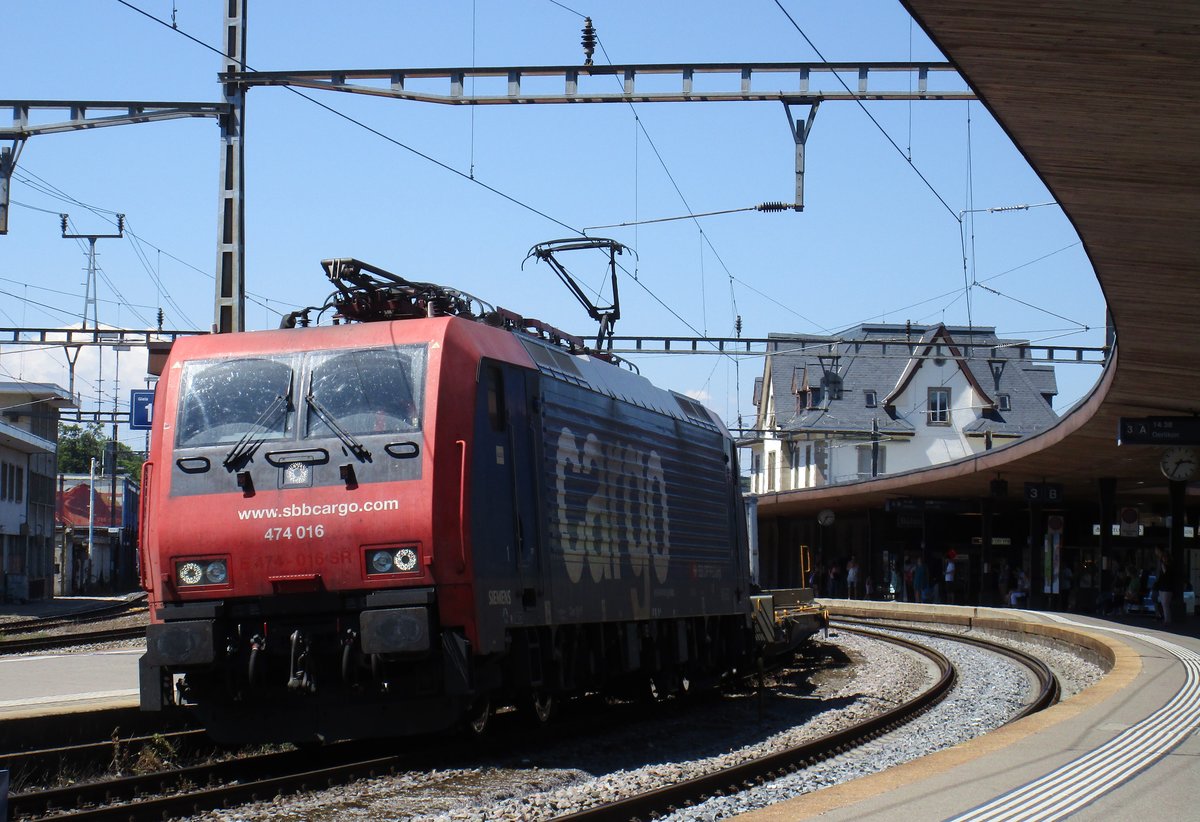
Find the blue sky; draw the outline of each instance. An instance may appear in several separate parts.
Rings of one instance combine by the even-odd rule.
[[[729,336],[740,313],[747,337],[775,331],[836,331],[862,321],[967,323],[960,211],[1049,202],[1052,198],[982,105],[959,102],[869,103],[867,109],[891,139],[853,102],[822,105],[809,140],[804,213],[746,213],[600,232],[636,248],[639,282],[623,279],[621,334],[689,335],[694,332],[650,296],[650,291],[698,331]],[[520,264],[532,244],[568,234],[564,228],[282,89],[257,87],[249,92],[247,120],[247,328],[274,328],[281,312],[322,301],[329,289],[318,265],[323,257],[355,256],[410,278],[441,282],[577,333],[593,326],[545,265]],[[454,107],[316,92],[318,100],[570,226],[580,227],[743,207],[793,197],[793,144],[779,103],[645,104],[635,107],[652,147],[627,105]],[[9,231],[0,249],[0,325],[61,326],[77,321],[82,309],[84,255],[78,243],[60,238],[58,212],[68,212],[76,232],[108,232],[110,212],[122,212],[140,240],[101,240],[100,321],[121,327],[147,327],[162,306],[168,328],[207,328],[212,320],[219,135],[213,121],[199,119],[35,137],[23,149],[13,187]],[[817,61],[819,57],[772,0],[741,3],[422,2],[321,3],[250,0],[247,62],[257,70],[581,64],[580,15],[591,14],[601,40],[596,63]],[[114,0],[7,0],[0,66],[8,99],[217,101],[218,56]],[[967,281],[984,281],[1005,296],[972,288],[970,319],[1011,336],[1081,345],[1102,344],[1105,306],[1086,256],[1062,210],[1051,206],[968,217]],[[782,3],[827,61],[874,61],[941,59],[898,2],[789,2]],[[647,356],[634,360],[654,382],[701,397],[731,423],[752,413],[749,392],[762,360]],[[222,4],[213,0],[129,0],[208,45],[219,43]],[[67,382],[63,354],[0,347],[0,376]],[[79,389],[88,408],[103,391],[111,408],[112,356],[97,375],[91,354],[82,359]],[[1059,367],[1060,409],[1086,393],[1100,372],[1095,366]],[[140,357],[130,352],[121,361],[121,391],[142,385]],[[579,274],[598,286],[602,268],[580,263]]]

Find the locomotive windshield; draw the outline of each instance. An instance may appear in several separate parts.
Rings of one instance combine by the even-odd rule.
[[[180,392],[182,400],[176,437],[177,445],[187,447],[237,442],[248,434],[265,439],[281,438],[289,435],[293,416],[290,402],[293,371],[291,360],[247,358],[233,360],[189,362],[185,366]]]
[[[425,369],[425,346],[397,346],[387,348],[361,349],[314,355],[306,396],[317,401],[309,403],[306,424],[306,437],[317,437],[335,434],[325,417],[326,411],[347,433],[360,435],[420,430],[422,422]]]

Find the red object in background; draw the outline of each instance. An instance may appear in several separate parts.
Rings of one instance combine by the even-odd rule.
[[[56,495],[56,520],[59,524],[76,527],[87,527],[89,520],[89,505],[90,489],[85,481]],[[93,521],[96,526],[115,527],[121,524],[120,506],[113,507],[111,500],[111,492],[103,491],[97,487],[95,497],[95,513]]]

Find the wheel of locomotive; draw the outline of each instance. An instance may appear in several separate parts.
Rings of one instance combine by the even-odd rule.
[[[558,703],[553,695],[542,690],[535,690],[525,696],[519,706],[520,712],[528,724],[534,727],[543,727],[552,721],[558,710]]]
[[[249,684],[253,687],[259,685],[264,679],[266,661],[264,652],[258,648],[252,648],[249,653],[249,657],[247,667],[247,675]]]
[[[464,715],[464,724],[467,730],[474,736],[481,736],[485,734],[490,724],[492,714],[489,695],[479,696]]]

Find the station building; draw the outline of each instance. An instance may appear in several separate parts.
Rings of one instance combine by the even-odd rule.
[[[61,409],[76,406],[70,394],[57,385],[21,382],[0,382],[0,602],[18,602],[52,597],[54,576],[55,486],[59,413]]]
[[[998,470],[982,483],[949,485],[931,494],[918,485],[922,473],[943,464],[976,474],[978,458],[1055,428],[1061,420],[1052,409],[1057,390],[1053,367],[1027,358],[1028,341],[999,339],[992,327],[921,326],[910,324],[862,324],[834,336],[771,333],[762,377],[755,382],[756,432],[740,443],[751,450],[750,490],[756,497],[759,583],[766,587],[814,586],[822,597],[848,595],[844,570],[852,560],[859,567],[858,596],[970,604],[1155,613],[1151,592],[1163,550],[1178,553],[1187,610],[1194,608],[1194,590],[1200,586],[1200,505],[1187,498],[1171,502],[1168,482],[1094,478],[1092,494],[1071,492],[1050,473],[1034,478]],[[881,493],[862,493],[890,477],[894,486]],[[1171,529],[1176,509],[1184,520],[1177,534]]]
[[[750,492],[763,493],[816,487],[905,472],[960,459],[1047,429],[1058,419],[1052,406],[1057,390],[1053,366],[1031,362],[1025,355],[1028,340],[1000,340],[992,327],[923,326],[911,324],[862,324],[833,336],[770,333],[762,377],[755,380],[756,435],[741,441],[751,452]]]

